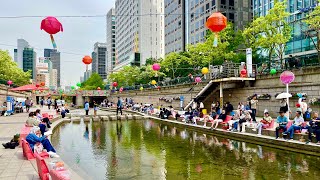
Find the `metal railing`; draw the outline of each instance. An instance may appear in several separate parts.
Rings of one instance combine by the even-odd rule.
[[[247,67],[245,63],[235,63],[232,62],[228,63],[224,63],[223,65],[219,66],[211,66],[210,69],[210,79],[217,79],[226,78],[237,77],[241,77],[241,70],[245,68],[247,69],[247,73],[248,72],[246,77],[250,77],[255,78],[256,76],[257,69],[257,65],[253,64],[252,67],[252,69]]]

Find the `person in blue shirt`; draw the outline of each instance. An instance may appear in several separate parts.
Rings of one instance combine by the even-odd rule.
[[[90,115],[89,114],[89,102],[87,100],[84,105],[84,108],[86,112],[86,116]]]
[[[122,99],[121,101],[120,97],[118,97],[117,108],[116,112],[117,116],[118,114],[119,109],[122,116]]]
[[[276,129],[276,140],[279,136],[279,131],[281,130],[285,131],[287,130],[286,126],[288,122],[288,118],[286,117],[284,112],[282,111],[280,111],[279,114],[280,114],[277,118],[277,122],[279,125]]]
[[[290,127],[287,131],[283,132],[283,135],[287,135],[289,132],[290,136],[290,140],[294,139],[293,138],[294,132],[296,130],[301,130],[302,126],[302,125],[304,122],[304,120],[302,116],[302,112],[301,111],[297,111],[296,113],[296,117],[294,119],[294,124],[290,126]]]
[[[29,144],[32,151],[34,151],[34,147],[39,143],[41,143],[44,149],[46,149],[49,154],[54,154],[56,157],[56,151],[53,147],[50,142],[47,138],[47,136],[42,136],[41,133],[40,128],[35,126],[28,135],[27,134],[26,140]]]

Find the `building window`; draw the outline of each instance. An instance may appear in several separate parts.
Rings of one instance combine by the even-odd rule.
[[[221,0],[221,4],[224,5],[226,5],[226,0]]]

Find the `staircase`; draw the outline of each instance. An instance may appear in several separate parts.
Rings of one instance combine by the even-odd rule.
[[[192,107],[192,105],[194,101],[199,102],[204,102],[210,95],[211,94],[216,91],[218,90],[219,85],[220,84],[212,81],[210,81],[207,85],[203,87],[203,88],[196,96],[196,97],[191,100],[184,109],[185,110],[187,110],[191,105]],[[190,90],[190,91],[193,90],[194,87],[193,86]]]

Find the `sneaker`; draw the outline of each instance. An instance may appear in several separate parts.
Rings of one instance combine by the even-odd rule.
[[[275,139],[278,139],[280,137],[275,137]]]
[[[281,134],[285,136],[288,134],[284,132]]]
[[[308,144],[312,141],[309,140],[307,140],[305,144]]]
[[[252,131],[256,131],[258,129],[254,128],[253,127]]]
[[[60,156],[55,153],[51,151],[47,153],[49,154],[51,158],[59,158]]]
[[[263,134],[258,134],[256,135],[261,136]]]

